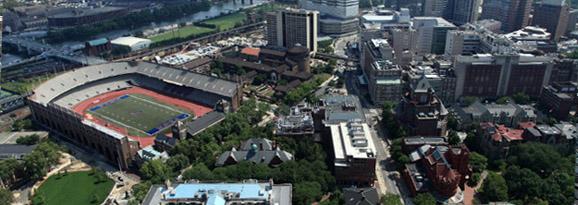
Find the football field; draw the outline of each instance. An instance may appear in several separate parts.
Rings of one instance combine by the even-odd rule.
[[[148,135],[153,135],[161,131],[175,123],[178,120],[185,120],[192,115],[180,108],[159,101],[149,96],[137,94],[127,94],[95,106],[89,109],[87,112],[96,117],[122,127],[126,128],[130,131],[136,131]]]

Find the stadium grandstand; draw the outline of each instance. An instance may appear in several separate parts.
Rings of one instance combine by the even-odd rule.
[[[144,62],[115,62],[84,67],[69,71],[53,78],[45,82],[36,88],[28,99],[35,121],[51,130],[59,132],[69,140],[79,145],[96,150],[112,162],[123,168],[129,168],[133,163],[138,150],[154,143],[155,135],[170,132],[168,128],[180,121],[191,123],[211,112],[219,105],[221,111],[235,110],[239,106],[241,98],[240,86],[235,82],[165,66]]]

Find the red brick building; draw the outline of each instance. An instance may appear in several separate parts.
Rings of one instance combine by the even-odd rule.
[[[540,97],[540,104],[546,107],[549,114],[556,118],[560,120],[566,120],[569,116],[570,111],[578,105],[578,83],[574,82],[557,82],[544,87],[542,93]]]
[[[410,154],[410,159],[412,163],[406,165],[402,174],[412,195],[424,192],[433,192],[437,196],[446,199],[450,198],[460,193],[468,177],[472,173],[469,164],[469,150],[463,145],[455,147],[447,146],[438,146],[424,145]]]
[[[434,90],[426,77],[422,75],[422,78],[410,87],[410,90],[403,97],[397,113],[400,120],[406,127],[409,132],[409,135],[414,136],[440,136],[445,137],[447,134],[447,118],[448,112],[440,98],[437,97]]]

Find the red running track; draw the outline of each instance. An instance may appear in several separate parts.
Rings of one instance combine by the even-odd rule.
[[[124,90],[113,91],[99,95],[81,102],[74,106],[73,110],[86,118],[86,110],[97,105],[128,94],[142,94],[153,98],[168,105],[171,105],[185,109],[194,114],[195,117],[199,117],[213,110],[211,108],[191,102],[176,98],[167,96],[153,91],[138,87],[132,87]],[[90,120],[96,123],[106,127],[131,138],[132,139],[139,141],[141,148],[154,144],[154,136],[147,137],[143,137],[128,135],[127,129],[123,127],[115,125],[104,120],[93,116]]]

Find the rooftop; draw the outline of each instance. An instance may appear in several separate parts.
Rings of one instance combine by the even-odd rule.
[[[246,47],[241,50],[241,53],[246,55],[258,57],[259,55],[260,50],[261,49],[257,48]]]
[[[277,185],[272,183],[260,183],[254,180],[249,180],[239,183],[195,183],[179,184],[167,188],[158,184],[151,187],[143,203],[145,205],[156,205],[161,203],[182,202],[194,202],[213,205],[223,205],[234,202],[250,202],[281,205],[290,205],[292,192],[290,184],[281,184]]]
[[[124,9],[126,8],[120,7],[102,7],[98,8],[79,8],[71,9],[66,12],[59,13],[48,17],[49,18],[65,18],[78,17],[89,16],[107,13],[110,12],[119,11]]]
[[[364,122],[360,120],[353,120],[349,122],[344,122],[330,126],[333,149],[335,160],[335,166],[348,166],[347,164],[350,158],[375,158],[375,146],[371,135],[369,126]]]
[[[111,43],[117,45],[121,45],[131,47],[136,44],[143,42],[151,42],[151,40],[147,39],[130,36],[126,36],[124,37],[120,37],[115,39],[111,41]]]
[[[343,196],[345,203],[345,205],[375,205],[379,204],[379,195],[376,189],[374,188],[357,188],[354,187],[350,188],[344,188],[343,191]]]
[[[91,40],[87,42],[90,46],[97,46],[102,45],[108,43],[108,39],[104,38],[101,38],[97,39]]]
[[[330,95],[322,99],[324,103],[325,115],[325,124],[331,124],[343,122],[347,122],[353,119],[361,119],[365,120],[365,116],[361,109],[361,104],[357,96],[343,95]]]
[[[11,144],[0,144],[0,154],[17,154],[28,153],[32,151],[36,146],[37,145],[29,145]]]
[[[35,88],[34,93],[29,99],[41,104],[46,105],[69,91],[85,84],[121,75],[128,75],[132,74],[143,75],[170,83],[191,87],[196,89],[229,97],[234,96],[237,92],[238,85],[234,82],[210,76],[156,64],[145,62],[116,62],[112,63],[107,63],[84,67],[69,71],[59,75],[47,81]]]

